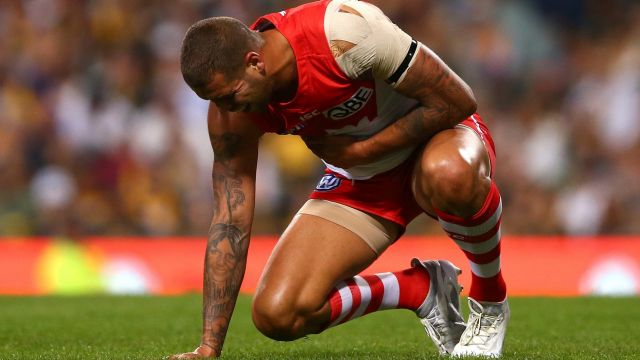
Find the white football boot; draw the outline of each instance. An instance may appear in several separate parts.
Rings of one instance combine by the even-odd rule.
[[[500,357],[502,352],[503,343],[510,314],[509,306],[507,300],[500,302],[486,302],[480,303],[470,297],[468,301],[470,312],[467,326],[459,342],[453,351],[452,355],[457,356],[473,356]]]
[[[450,262],[445,260],[432,260],[423,262],[415,258],[411,262],[412,267],[422,267],[428,271],[430,278],[430,287],[428,295],[423,304],[417,309],[416,313],[429,336],[437,347],[441,355],[450,355],[466,327],[460,311],[460,304],[459,295],[462,289],[457,279],[462,272]]]

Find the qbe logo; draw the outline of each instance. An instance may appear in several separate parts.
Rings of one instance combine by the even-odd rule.
[[[334,189],[338,187],[341,183],[341,179],[332,174],[325,174],[321,179],[317,185],[316,188],[317,191],[329,191]]]
[[[345,118],[355,113],[364,107],[367,103],[371,97],[373,93],[373,89],[365,87],[361,87],[348,99],[344,102],[330,109],[324,111],[323,114],[328,118],[332,120],[340,120]]]

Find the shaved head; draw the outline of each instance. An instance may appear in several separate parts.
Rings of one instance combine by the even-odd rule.
[[[214,73],[219,73],[227,77],[232,77],[238,74],[243,69],[245,55],[251,51],[257,51],[264,43],[259,33],[253,31],[243,23],[236,19],[228,17],[213,17],[198,21],[189,28],[183,40],[181,51],[181,69],[185,82],[193,89],[204,87]]]

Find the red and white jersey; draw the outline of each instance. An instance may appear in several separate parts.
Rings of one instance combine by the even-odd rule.
[[[348,135],[360,138],[368,138],[418,106],[418,102],[395,91],[392,85],[402,77],[410,65],[418,44],[392,24],[381,11],[372,5],[351,0],[315,1],[314,2],[259,18],[250,28],[260,31],[275,27],[289,42],[294,52],[297,64],[298,84],[297,92],[292,100],[284,103],[270,103],[267,114],[254,115],[253,119],[262,130],[282,134],[315,135]],[[401,40],[394,39],[393,44],[402,48],[400,65],[388,70],[389,76],[382,77],[375,66],[375,58],[368,64],[362,65],[362,57],[354,56],[353,62],[347,57],[337,60],[332,53],[326,25],[329,19],[326,14],[335,14],[342,3],[362,6],[360,20],[386,22],[398,32]],[[387,155],[372,163],[343,169],[324,162],[330,170],[352,179],[366,179],[395,167],[408,158],[414,149],[409,147]],[[376,40],[374,36],[369,36],[371,41]]]

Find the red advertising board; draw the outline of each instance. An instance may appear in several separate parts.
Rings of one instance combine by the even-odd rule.
[[[74,242],[57,239],[0,239],[0,294],[23,295],[105,293],[128,293],[177,294],[188,292],[199,292],[202,287],[202,272],[205,244],[205,238],[87,238]],[[640,237],[589,237],[579,238],[506,236],[503,240],[502,265],[510,296],[574,296],[588,294],[640,294]],[[399,270],[408,267],[411,257],[443,259],[451,260],[464,270],[461,281],[468,290],[470,278],[467,262],[462,252],[447,238],[406,237],[395,244],[365,271],[371,273]],[[254,291],[261,272],[277,239],[273,237],[255,237],[250,244],[248,265],[241,291],[248,293]]]

